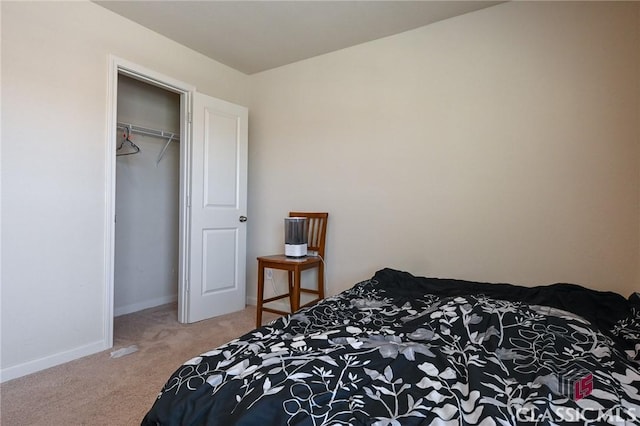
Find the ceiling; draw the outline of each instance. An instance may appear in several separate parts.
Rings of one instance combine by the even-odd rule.
[[[94,1],[99,5],[222,63],[247,74],[252,74],[351,46],[413,29],[438,21],[495,5],[502,1],[276,1],[135,1]]]

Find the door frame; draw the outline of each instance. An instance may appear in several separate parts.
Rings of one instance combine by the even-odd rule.
[[[180,147],[179,236],[178,301],[178,322],[186,322],[188,305],[186,296],[187,288],[188,242],[188,199],[190,192],[190,173],[191,131],[192,103],[195,91],[194,86],[164,75],[113,55],[109,55],[107,107],[107,130],[105,176],[105,272],[104,337],[105,348],[111,348],[113,344],[115,246],[116,168],[118,75],[122,74],[140,81],[153,85],[180,95]]]

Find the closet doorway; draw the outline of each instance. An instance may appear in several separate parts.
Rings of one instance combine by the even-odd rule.
[[[175,315],[177,319],[179,251],[180,138],[180,94],[119,74],[118,79],[117,114],[115,223],[114,278],[114,317],[162,305],[175,303]]]
[[[177,300],[179,323],[190,323],[236,311],[245,308],[246,282],[246,236],[248,129],[248,108],[196,92],[195,87],[111,55],[109,69],[108,125],[106,166],[105,271],[104,347],[113,347],[113,320],[115,316]],[[178,218],[177,232],[174,227],[176,214]],[[174,121],[178,104],[178,124]],[[157,186],[164,181],[170,188]],[[161,168],[167,173],[158,178]],[[137,95],[124,94],[126,89]],[[178,161],[177,169],[170,163]]]

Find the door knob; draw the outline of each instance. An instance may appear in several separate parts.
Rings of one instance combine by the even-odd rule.
[[[247,221],[247,217],[245,216],[240,216],[239,219],[240,222],[245,222]]]

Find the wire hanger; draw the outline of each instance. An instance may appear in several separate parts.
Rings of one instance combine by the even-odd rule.
[[[134,151],[123,152],[117,152],[116,155],[118,156],[136,154],[140,152],[140,148],[130,139],[130,131],[129,127],[124,127],[123,139],[117,149],[119,151],[123,149],[126,141],[130,147]]]

